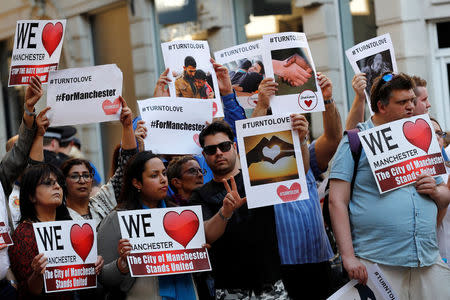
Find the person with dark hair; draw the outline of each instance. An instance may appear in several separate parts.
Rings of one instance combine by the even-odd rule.
[[[166,299],[170,298],[186,300],[196,299],[196,291],[190,274],[171,275],[154,277],[131,277],[126,257],[130,254],[131,246],[129,240],[121,238],[117,212],[121,210],[148,209],[169,207],[175,204],[166,199],[168,188],[168,181],[164,164],[158,156],[148,151],[144,151],[135,155],[128,163],[125,172],[122,189],[117,208],[113,211],[103,220],[98,229],[98,251],[105,259],[105,266],[99,278],[107,290],[110,296],[114,294],[114,298],[153,299]]]
[[[173,199],[175,203],[182,206],[188,204],[188,200],[190,197],[194,189],[203,186],[203,171],[197,161],[193,156],[189,155],[185,155],[177,158],[172,159],[169,163],[167,170],[167,174],[169,185],[175,194]]]
[[[256,92],[260,83],[264,77],[264,67],[262,61],[256,61],[253,65],[249,60],[245,60],[241,65],[240,69],[236,72],[230,72],[231,81],[239,96],[249,96]],[[246,70],[242,67],[245,63]]]
[[[414,102],[415,107],[414,110],[414,115],[418,115],[428,113],[429,109],[431,105],[429,102],[427,90],[427,81],[424,79],[418,76],[412,76],[412,79],[415,84],[415,88],[413,89],[416,96],[416,98]]]
[[[197,69],[195,74],[194,77],[196,89],[198,94],[195,98],[209,99],[213,99],[215,97],[214,92],[210,85],[207,82],[207,77],[206,73],[202,70],[201,69]]]
[[[20,194],[20,202],[21,220],[12,237],[14,245],[9,248],[9,254],[11,262],[11,267],[18,280],[19,299],[41,299],[48,298],[44,291],[43,275],[47,264],[47,259],[42,253],[38,253],[37,245],[33,227],[33,223],[66,220],[71,220],[70,216],[65,205],[64,178],[59,169],[52,165],[48,164],[40,164],[27,169],[23,175]],[[61,299],[71,299],[73,294],[70,292],[60,292],[52,294],[53,297]],[[103,259],[99,256],[95,265],[95,270],[98,275],[103,265]]]
[[[244,59],[240,62],[239,67],[236,71],[234,71],[230,72],[229,77],[230,75],[231,83],[234,85],[239,85],[240,82],[242,77],[246,75],[249,70],[249,69],[252,65],[251,61],[247,59]]]
[[[58,127],[55,127],[61,130],[61,139],[59,143],[58,155],[62,160],[63,162],[70,158],[70,153],[73,146],[73,141],[77,132],[76,128],[72,126],[62,126]]]
[[[332,164],[330,175],[330,184],[329,207],[334,233],[342,258],[344,267],[351,279],[357,279],[365,285],[368,279],[367,266],[377,264],[401,299],[448,299],[450,295],[450,286],[448,282],[450,271],[440,258],[436,237],[436,222],[438,209],[443,209],[449,204],[450,192],[440,176],[435,178],[424,174],[418,175],[415,184],[404,186],[384,194],[380,195],[364,149],[360,149],[359,159],[354,159],[347,134],[340,143]],[[363,130],[413,116],[415,95],[413,90],[415,86],[410,76],[403,74],[384,73],[374,81],[370,94],[371,104],[374,115],[364,123],[358,124],[358,129]]]
[[[361,70],[361,72],[366,74],[367,80],[367,91],[370,92],[376,78],[380,76],[384,73],[392,71],[392,67],[389,62],[383,60],[383,55],[382,53],[378,53],[372,57],[367,58],[366,63],[366,64]]]
[[[132,124],[132,114],[131,110],[127,105],[124,99],[120,97],[122,108],[120,119],[122,126],[122,146],[118,161],[118,166],[114,174],[106,184],[102,186],[94,196],[90,196],[92,187],[93,177],[93,169],[89,161],[82,159],[70,159],[63,163],[61,167],[65,180],[65,184],[67,188],[67,207],[73,220],[94,219],[97,225],[101,222],[101,220],[109,214],[117,204],[120,193],[124,166],[131,157],[137,152],[136,147],[137,147]]]
[[[177,97],[194,98],[199,98],[195,95],[198,94],[195,84],[194,76],[196,71],[197,65],[195,59],[191,56],[186,56],[185,61],[184,59],[183,74],[175,79],[175,88]]]

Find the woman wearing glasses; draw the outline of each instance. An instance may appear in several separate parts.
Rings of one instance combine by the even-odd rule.
[[[187,155],[172,159],[169,164],[167,170],[167,175],[169,183],[170,188],[174,191],[173,201],[177,204],[181,206],[188,205],[188,200],[190,197],[193,190],[203,185],[203,171],[200,166],[196,159],[193,156]]]
[[[47,259],[42,253],[39,255],[32,223],[41,222],[71,220],[70,216],[64,202],[64,179],[59,169],[49,164],[39,164],[26,170],[22,178],[20,194],[20,205],[21,217],[20,222],[12,237],[14,245],[9,248],[9,255],[11,263],[11,267],[18,281],[19,299],[38,299],[43,298],[72,299],[72,292],[60,292],[47,295],[43,292],[43,274],[45,271]],[[96,273],[98,274],[103,266],[103,259],[99,256],[96,264]]]
[[[122,147],[118,162],[118,166],[114,174],[110,179],[107,184],[103,185],[99,191],[94,196],[90,197],[92,187],[93,169],[88,161],[83,159],[68,159],[61,167],[64,176],[67,189],[67,206],[72,219],[76,220],[91,219],[95,220],[97,225],[105,218],[116,205],[120,192],[123,173],[123,169],[128,160],[137,152],[136,147],[137,147],[132,125],[132,114],[124,99],[120,97],[122,104],[122,110],[120,118],[122,125]]]

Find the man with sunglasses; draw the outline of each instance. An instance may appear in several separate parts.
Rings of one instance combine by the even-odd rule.
[[[402,299],[450,299],[450,271],[440,259],[436,239],[436,217],[438,209],[448,204],[450,197],[449,191],[440,177],[434,178],[427,175],[420,175],[414,185],[408,185],[387,193],[380,195],[363,149],[358,162],[358,167],[354,169],[354,162],[347,135],[342,140],[333,161],[330,177],[330,213],[335,235],[342,257],[344,266],[350,277],[366,284],[368,276],[366,267],[377,263],[397,294]],[[414,83],[410,77],[403,73],[398,74],[386,73],[375,80],[370,96],[371,106],[374,115],[367,121],[358,125],[359,130],[364,130],[400,119],[413,116],[415,98]],[[352,185],[354,170],[358,171]]]

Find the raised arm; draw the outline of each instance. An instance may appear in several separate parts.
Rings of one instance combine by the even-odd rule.
[[[364,91],[367,85],[367,79],[365,73],[359,73],[355,74],[352,80],[352,86],[355,92],[355,97],[353,103],[346,120],[346,131],[351,129],[356,128],[357,124],[364,121],[364,117],[365,103],[366,99]]]
[[[46,131],[50,124],[46,114],[51,108],[47,107],[39,113],[39,114],[36,118],[36,125],[37,129],[30,152],[29,158],[34,161],[39,162],[44,162],[43,143],[44,135]]]
[[[305,174],[308,172],[310,163],[309,152],[309,151],[306,139],[308,135],[309,129],[309,124],[305,116],[301,114],[292,114],[291,117],[292,129],[298,131],[300,145],[301,147],[302,157],[304,168]]]
[[[251,118],[256,117],[263,116],[267,115],[268,110],[270,106],[270,101],[271,97],[275,95],[275,93],[277,90],[278,83],[275,82],[273,78],[266,78],[261,81],[261,82],[258,88],[258,100],[255,108],[252,113]]]

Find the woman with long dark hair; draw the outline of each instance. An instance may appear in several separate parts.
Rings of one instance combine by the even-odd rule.
[[[45,295],[43,291],[43,276],[47,263],[47,259],[42,253],[38,253],[38,250],[33,227],[33,223],[66,220],[72,220],[65,205],[64,178],[60,170],[54,166],[49,164],[40,164],[28,168],[23,175],[21,183],[20,196],[20,203],[21,219],[12,237],[14,245],[9,248],[9,255],[11,263],[11,267],[18,280],[19,299],[36,299],[43,298],[72,299],[72,292],[60,292]],[[96,263],[96,272],[99,273],[103,265],[103,259],[99,257]]]
[[[103,285],[107,288],[110,297],[119,299],[174,299],[185,300],[198,299],[191,274],[170,275],[155,277],[130,277],[127,258],[131,250],[131,243],[126,239],[121,239],[120,229],[117,214],[118,210],[148,209],[169,207],[175,205],[166,199],[168,187],[168,180],[166,174],[166,169],[161,159],[150,151],[145,151],[137,154],[131,159],[126,167],[122,189],[117,208],[103,220],[98,229],[98,251],[105,259],[105,266],[99,278]]]

